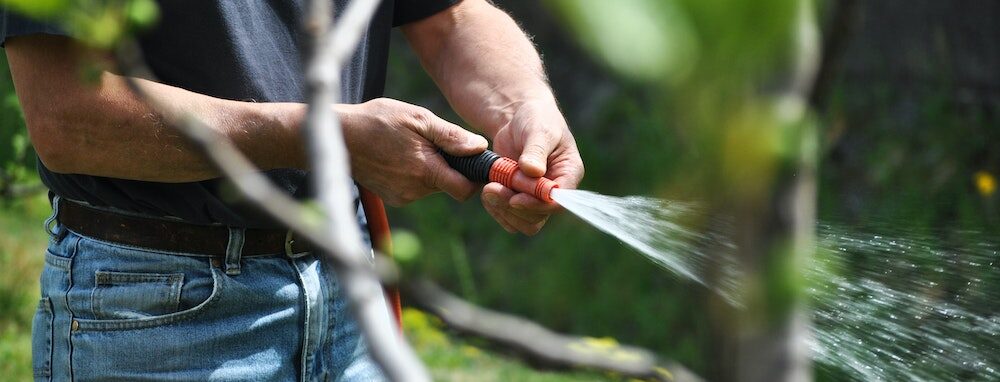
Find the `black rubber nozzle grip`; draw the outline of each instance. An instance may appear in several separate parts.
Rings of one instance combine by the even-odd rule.
[[[470,180],[479,183],[488,183],[490,170],[494,163],[500,156],[492,151],[488,150],[476,155],[460,157],[451,155],[439,149],[439,152],[449,165]]]

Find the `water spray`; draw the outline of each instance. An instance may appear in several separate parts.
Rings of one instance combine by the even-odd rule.
[[[888,235],[859,233],[845,227],[819,224],[816,263],[807,272],[814,324],[814,339],[809,346],[822,368],[833,367],[859,380],[1000,380],[1000,359],[995,350],[1000,347],[1000,313],[978,311],[976,302],[998,298],[992,278],[979,276],[1000,274],[1000,250],[980,233],[962,232],[964,245],[945,247],[933,237],[890,231]],[[487,150],[477,156],[459,157],[441,153],[449,165],[474,182],[498,182],[509,188],[561,206],[596,228],[617,238],[657,265],[686,279],[700,283],[717,293],[733,306],[742,307],[740,275],[735,257],[736,246],[730,239],[734,230],[721,219],[709,231],[684,224],[685,217],[697,216],[705,212],[696,204],[639,196],[608,196],[589,191],[559,188],[551,179],[529,177],[520,171],[516,161]],[[942,261],[975,272],[958,280],[954,285],[964,285],[955,298],[940,297],[941,289],[936,283],[949,268],[940,266]],[[846,269],[846,259],[859,255],[872,260]],[[701,277],[708,272],[719,275],[710,283]]]
[[[681,218],[697,211],[696,205],[637,196],[622,197],[608,196],[589,191],[559,188],[557,183],[545,177],[531,177],[523,174],[515,160],[501,156],[490,150],[486,150],[480,154],[461,157],[439,152],[450,166],[472,181],[480,183],[497,182],[516,191],[529,194],[542,201],[558,204],[594,227],[619,239],[659,266],[683,277],[708,286],[701,276],[706,268],[731,268],[714,261],[699,250],[698,243],[709,239],[693,229],[678,222]],[[724,296],[732,296],[731,282],[714,288]]]
[[[544,177],[530,177],[524,174],[515,160],[501,156],[490,150],[486,150],[478,155],[460,157],[451,155],[442,151],[441,154],[450,166],[472,181],[481,183],[496,182],[516,191],[532,195],[542,201],[553,202],[551,195],[553,189],[559,187],[555,181]]]

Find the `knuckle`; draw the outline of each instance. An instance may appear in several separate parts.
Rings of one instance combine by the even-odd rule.
[[[461,132],[455,129],[446,129],[444,136],[442,138],[447,141],[452,142],[457,142],[461,140]]]
[[[526,152],[537,154],[544,155],[548,154],[545,147],[541,143],[535,142],[531,142],[533,143],[529,143],[525,149]]]
[[[414,107],[414,111],[413,109],[410,116],[415,124],[424,127],[430,127],[433,121],[434,116],[433,113],[426,109],[421,107]]]
[[[438,187],[439,176],[436,171],[433,171],[427,167],[422,167],[418,172],[418,176],[424,186],[429,188],[434,189]]]
[[[391,99],[387,98],[377,98],[371,100],[367,102],[367,104],[379,111],[384,111],[393,107],[395,101]]]

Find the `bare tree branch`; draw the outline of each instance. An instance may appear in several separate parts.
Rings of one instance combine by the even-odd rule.
[[[313,36],[313,52],[306,71],[309,107],[306,122],[306,129],[319,201],[326,214],[325,232],[338,247],[336,252],[362,262],[368,253],[361,239],[361,233],[357,221],[349,171],[349,159],[339,120],[333,110],[332,105],[340,101],[341,71],[342,65],[356,48],[380,2],[376,0],[354,0],[349,3],[335,28],[331,28],[331,2],[327,0],[313,0],[310,5],[310,16],[307,21],[307,29]],[[342,281],[358,322],[368,342],[372,357],[382,368],[388,378],[395,381],[430,381],[428,372],[396,328],[388,311],[388,306],[379,280],[370,274],[355,272],[351,269],[338,269],[335,265],[335,270]]]
[[[505,349],[509,349],[537,365],[550,368],[566,368],[589,369],[616,373],[626,377],[660,381],[701,381],[692,373],[674,362],[659,360],[654,353],[641,348],[581,337],[569,336],[553,332],[530,320],[484,309],[473,305],[445,291],[428,280],[420,280],[415,282],[403,284],[403,290],[409,299],[439,318],[449,326],[463,333],[482,338]]]

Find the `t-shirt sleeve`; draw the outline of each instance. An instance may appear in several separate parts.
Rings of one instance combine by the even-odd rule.
[[[7,7],[0,6],[0,47],[4,46],[8,38],[25,35],[40,34],[68,35],[63,29],[53,23],[41,22],[21,15],[13,11],[8,10]]]
[[[395,27],[403,25],[423,19],[442,11],[456,4],[462,0],[396,0],[394,4],[393,13],[393,26]]]

